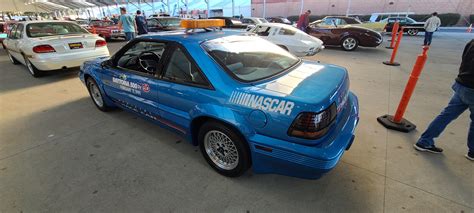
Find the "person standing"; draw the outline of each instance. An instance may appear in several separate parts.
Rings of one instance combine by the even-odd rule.
[[[137,27],[138,35],[146,34],[148,33],[147,24],[145,17],[142,14],[140,10],[137,10],[135,18],[135,22]]]
[[[434,138],[438,137],[444,130],[449,123],[454,120],[465,111],[468,109],[470,110],[470,117],[471,121],[467,140],[468,152],[465,156],[469,160],[474,161],[474,38],[465,46],[462,57],[462,61],[459,69],[459,73],[452,88],[454,90],[454,94],[447,106],[432,122],[414,146],[415,150],[434,153],[441,153],[443,150],[434,145]]]
[[[311,13],[311,10],[307,10],[305,13],[301,14],[298,20],[297,24],[297,28],[305,32],[306,32],[307,28],[309,24],[309,17]]]
[[[433,34],[436,30],[437,31],[441,24],[441,20],[437,17],[437,12],[434,12],[430,18],[425,22],[424,27],[425,31],[424,46],[430,46],[432,39]]]
[[[127,14],[126,8],[125,7],[121,7],[120,10],[121,14],[118,25],[121,30],[122,28],[124,32],[126,37],[126,40],[129,41],[135,38],[135,34],[137,27],[135,22],[131,16]]]

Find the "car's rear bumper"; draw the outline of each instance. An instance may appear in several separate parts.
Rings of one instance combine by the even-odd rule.
[[[40,56],[36,55],[29,58],[32,64],[38,69],[42,71],[56,70],[61,69],[79,67],[84,61],[91,60],[95,59],[99,57],[109,56],[110,55],[107,47],[101,47],[93,50],[87,51],[77,52],[79,53],[55,54],[42,55]]]
[[[357,98],[354,94],[350,93],[350,100],[349,115],[342,127],[332,141],[327,142],[324,146],[308,146],[281,140],[258,134],[249,138],[250,148],[252,151],[252,161],[254,173],[272,173],[310,179],[317,179],[337,165],[345,150],[349,149],[354,139],[354,132],[359,120],[358,109],[358,102]]]

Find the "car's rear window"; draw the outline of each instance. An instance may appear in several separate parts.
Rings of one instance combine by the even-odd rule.
[[[234,77],[241,81],[248,82],[256,81],[276,75],[296,65],[300,60],[287,51],[270,42],[255,36],[228,36],[204,42],[203,46],[208,53]]]
[[[50,36],[61,35],[78,34],[87,33],[89,32],[82,28],[78,25],[74,23],[64,22],[42,22],[38,23],[32,23],[27,25],[26,32],[29,38],[30,37],[41,37]]]

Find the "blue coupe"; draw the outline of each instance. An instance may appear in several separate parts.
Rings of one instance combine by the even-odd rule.
[[[251,167],[255,173],[272,173],[314,179],[334,168],[345,151],[349,149],[354,139],[354,133],[359,119],[357,97],[349,91],[349,83],[348,72],[342,67],[299,59],[278,46],[256,36],[243,35],[240,31],[206,31],[189,33],[173,31],[140,37],[129,42],[110,58],[102,58],[84,63],[80,72],[80,79],[85,83],[93,102],[99,110],[106,111],[118,107],[139,115],[181,135],[194,145],[199,147],[204,157],[211,167],[224,176],[233,177],[240,176]]]

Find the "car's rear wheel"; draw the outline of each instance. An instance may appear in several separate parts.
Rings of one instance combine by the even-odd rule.
[[[250,151],[246,142],[242,136],[226,125],[218,122],[207,122],[200,128],[198,138],[200,149],[202,154],[210,166],[220,174],[229,177],[237,177],[242,175],[250,166]]]
[[[7,51],[8,56],[9,58],[12,63],[13,64],[17,65],[21,63],[11,55],[9,51]]]
[[[358,46],[358,40],[355,38],[351,36],[350,36],[343,38],[341,45],[342,49],[346,51],[351,51],[355,50]]]
[[[104,112],[107,111],[111,110],[111,107],[107,106],[105,100],[104,102],[103,94],[102,94],[96,81],[90,77],[86,79],[86,85],[89,93],[93,102],[99,110],[104,111]]]
[[[25,64],[29,72],[32,76],[36,78],[39,77],[43,76],[43,72],[37,69],[25,55],[23,56],[24,58]]]

